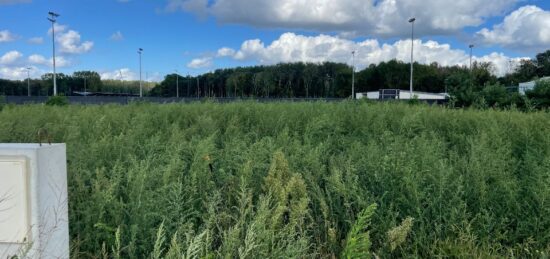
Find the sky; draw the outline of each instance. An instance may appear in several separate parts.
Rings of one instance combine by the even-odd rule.
[[[51,24],[47,19],[49,10],[60,14],[55,25],[56,65],[58,72],[71,74],[75,71],[88,70],[96,71],[105,79],[135,80],[139,78],[139,57],[137,50],[143,47],[142,62],[143,80],[160,81],[167,74],[174,73],[196,75],[222,68],[256,65],[268,65],[283,62],[319,62],[330,61],[354,64],[359,71],[369,65],[395,59],[410,63],[412,25],[408,20],[414,16],[414,61],[426,64],[436,62],[442,65],[469,65],[470,43],[476,46],[472,49],[474,61],[493,62],[492,72],[498,76],[506,74],[523,59],[533,58],[537,53],[550,49],[550,0],[544,0],[0,0],[0,78],[23,80],[27,77],[27,67],[33,79],[52,71],[52,43]]]

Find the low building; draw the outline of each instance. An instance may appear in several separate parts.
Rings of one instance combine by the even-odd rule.
[[[446,93],[433,93],[413,91],[413,95],[411,97],[410,91],[406,90],[394,89],[381,89],[378,91],[363,93],[357,93],[357,99],[361,99],[365,98],[373,100],[407,100],[412,99],[415,95],[419,100],[436,101],[443,101],[448,99],[449,95]]]
[[[527,91],[533,90],[535,88],[537,81],[542,80],[550,80],[550,77],[544,77],[540,79],[533,81],[521,83],[519,85],[518,90],[520,94],[525,95]]]

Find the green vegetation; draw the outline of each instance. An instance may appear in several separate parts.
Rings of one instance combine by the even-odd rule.
[[[5,96],[0,95],[0,112],[1,112],[6,104]]]
[[[62,95],[58,95],[60,96],[53,96],[49,97],[45,104],[49,106],[64,106],[69,105],[69,101],[67,97]]]
[[[549,108],[550,106],[550,81],[546,80],[542,80],[537,82],[535,87],[532,91],[527,91],[526,94],[531,100],[533,100],[535,106],[543,108]]]
[[[125,106],[7,106],[0,113],[0,142],[34,142],[38,129],[47,129],[55,142],[66,142],[68,147],[71,252],[73,258],[284,258],[379,257],[454,258],[549,257],[550,250],[550,113],[541,111],[526,113],[516,111],[474,110],[458,110],[400,103],[371,104],[360,102],[326,103],[275,103],[263,104],[245,102],[228,104],[200,103],[185,105],[155,105],[142,103]]]
[[[220,69],[193,77],[174,74],[167,74],[162,82],[156,83],[144,82],[145,95],[159,97],[175,97],[177,92],[175,85],[179,85],[179,97],[227,97],[240,98],[249,97],[272,98],[349,98],[352,94],[352,68],[345,64],[331,62],[317,63],[303,63],[299,62],[262,66],[257,66]],[[467,66],[443,66],[437,63],[427,64],[414,63],[414,90],[439,93],[450,92],[456,99],[456,104],[460,106],[482,106],[497,107],[522,106],[522,99],[506,93],[506,103],[499,103],[495,106],[489,102],[485,103],[481,97],[486,87],[498,85],[503,88],[517,86],[521,82],[526,82],[550,75],[550,50],[537,54],[533,60],[524,60],[514,66],[511,72],[501,77],[494,76],[495,67],[490,63],[474,62],[471,69]],[[356,73],[356,92],[378,91],[380,89],[409,89],[410,71],[410,64],[395,60],[372,65]],[[72,95],[74,91],[83,91],[121,93],[139,94],[139,81],[104,80],[95,71],[76,71],[72,75],[58,74],[57,79],[58,91],[67,95]],[[27,81],[0,80],[0,95],[27,95]],[[40,95],[52,95],[52,74],[44,74],[40,80],[31,80],[31,91],[33,96]]]

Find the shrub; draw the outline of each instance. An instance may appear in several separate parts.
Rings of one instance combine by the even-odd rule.
[[[410,99],[406,102],[410,105],[418,105],[422,103],[422,101],[420,101],[418,95],[414,95],[413,98]]]
[[[49,100],[46,101],[46,105],[51,106],[65,106],[69,104],[69,101],[67,97],[65,96],[60,95],[56,96],[53,96],[47,99]]]
[[[546,108],[550,107],[550,80],[539,80],[536,84],[535,88],[532,90],[526,92],[527,97],[531,99],[536,107],[539,108]]]
[[[498,84],[490,85],[486,86],[480,93],[488,107],[501,108],[510,106],[510,96],[505,87],[504,87],[497,83]]]
[[[0,111],[4,110],[3,109],[6,105],[6,97],[1,95],[0,96]]]

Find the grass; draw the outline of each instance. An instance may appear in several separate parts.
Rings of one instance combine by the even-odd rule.
[[[71,255],[75,258],[235,258],[288,258],[377,256],[382,257],[453,257],[464,258],[549,257],[550,251],[550,113],[543,112],[455,110],[443,108],[390,103],[378,104],[356,103],[277,103],[263,104],[245,102],[226,104],[205,103],[160,105],[150,104],[54,107],[41,105],[7,106],[0,112],[0,142],[35,142],[38,129],[47,129],[54,141],[67,143],[69,176]]]

